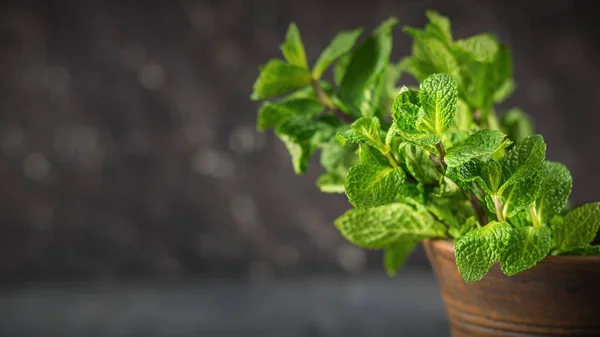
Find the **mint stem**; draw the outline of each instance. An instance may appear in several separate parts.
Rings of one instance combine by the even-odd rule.
[[[472,192],[469,196],[471,204],[475,212],[480,224],[483,226],[487,224],[488,223],[488,219],[477,196],[473,193]]]
[[[494,195],[493,200],[495,207],[497,218],[499,222],[505,221],[505,218],[503,214],[502,207],[500,199],[496,196],[495,197]]]
[[[535,227],[539,227],[541,225],[538,217],[536,209],[534,204],[532,204],[529,208],[529,210],[533,226]]]
[[[335,105],[331,99],[323,89],[318,81],[314,79],[311,79],[311,84],[320,101],[327,107],[327,109],[339,119],[344,122],[350,124],[354,122],[354,119],[344,113],[339,109]]]

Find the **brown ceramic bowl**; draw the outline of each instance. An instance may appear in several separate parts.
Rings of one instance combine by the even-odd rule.
[[[453,243],[442,240],[430,240],[423,243],[438,280],[450,323],[453,337],[466,337],[481,336],[485,337],[514,336],[600,336],[600,257],[562,256],[550,256],[541,261],[533,268],[510,277],[504,276],[497,262],[482,280],[467,284],[459,274],[456,266]]]

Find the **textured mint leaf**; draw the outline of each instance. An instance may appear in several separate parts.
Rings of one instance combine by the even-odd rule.
[[[512,147],[500,161],[503,172],[504,183],[500,189],[501,192],[511,185],[523,180],[536,173],[541,166],[545,158],[546,145],[541,135],[535,135],[526,138],[521,142]]]
[[[401,186],[405,179],[405,174],[401,167],[395,168],[376,165],[360,164],[355,166],[351,167],[346,178],[345,189],[349,200],[356,208],[369,208],[386,204],[392,202],[401,190]]]
[[[502,174],[501,166],[498,162],[493,159],[489,159],[481,169],[481,175],[485,183],[485,187],[484,188],[488,194],[495,194],[498,190],[501,184]]]
[[[447,168],[446,175],[465,190],[468,191],[474,192],[480,197],[482,193],[481,190],[487,187],[482,177],[482,170],[485,164],[484,162],[478,159],[473,159],[460,166],[452,167]]]
[[[363,29],[355,29],[357,30],[343,31],[338,33],[327,47],[322,51],[313,68],[313,76],[315,79],[319,79],[326,69],[337,59],[351,50],[355,43],[362,33]]]
[[[301,39],[299,31],[295,23],[291,22],[289,26],[287,32],[286,37],[284,43],[280,47],[283,54],[288,63],[299,66],[306,69],[308,68],[304,46]]]
[[[505,113],[502,117],[500,123],[503,129],[507,134],[510,139],[515,142],[520,142],[526,138],[533,135],[534,130],[532,121],[530,117],[517,108],[513,108]]]
[[[388,166],[389,162],[387,158],[379,151],[365,144],[361,144],[363,145],[359,145],[358,153],[359,161],[362,164],[376,165],[383,166]]]
[[[501,268],[506,275],[511,276],[534,266],[541,260],[547,256],[551,248],[552,240],[552,233],[550,229],[544,226],[532,227],[529,226],[512,230],[507,248],[503,252],[500,258],[501,262]]]
[[[484,156],[490,155],[495,152],[510,145],[512,142],[505,137],[507,136],[498,130],[486,129],[474,133],[466,139],[464,143],[453,147],[449,148],[445,159],[448,166],[458,166],[474,158]]]
[[[368,92],[370,88],[376,87],[378,77],[382,75],[389,61],[392,48],[392,28],[397,24],[397,20],[393,18],[385,21],[375,30],[371,36],[354,50],[339,87],[339,97],[352,112],[356,115],[361,115],[361,107],[365,101],[370,101],[374,99]]]
[[[538,194],[541,182],[541,168],[536,168],[533,174],[509,186],[501,192],[502,210],[504,217],[510,217],[527,208],[533,204]]]
[[[322,131],[328,130],[332,127],[325,123],[306,118],[292,118],[276,129],[276,134],[282,141],[290,153],[294,170],[297,174],[301,174],[305,172],[309,161],[313,154],[317,144],[313,139]]]
[[[564,252],[561,252],[560,255],[569,255],[588,256],[600,256],[600,246],[598,245],[588,245]]]
[[[489,34],[479,34],[466,39],[457,40],[455,43],[455,47],[458,52],[466,55],[475,61],[480,62],[490,63],[494,61],[499,51],[499,44],[496,38]]]
[[[561,212],[567,201],[571,192],[572,184],[572,177],[567,167],[559,163],[547,161],[543,163],[543,167],[540,187],[538,196],[535,202],[535,208],[539,223],[548,224],[553,217]]]
[[[458,88],[456,83],[448,74],[434,74],[425,79],[421,84],[419,94],[421,105],[425,113],[423,118],[419,125],[419,127],[439,136],[450,127],[453,122],[454,114],[455,116],[458,94]]]
[[[345,183],[346,175],[341,172],[337,171],[332,171],[320,175],[316,182],[317,185],[322,192],[329,193],[345,193]]]
[[[276,103],[264,102],[259,109],[257,121],[257,127],[259,131],[264,131],[281,125],[294,116],[303,117],[309,117],[316,116],[324,110],[324,105],[314,97],[299,97],[280,101]]]
[[[253,92],[251,98],[255,100],[263,99],[276,96],[279,96],[304,87],[310,84],[311,76],[308,70],[300,66],[289,64],[278,59],[273,59],[266,64],[262,70],[253,87]]]
[[[415,241],[409,238],[405,239],[402,239],[395,243],[385,248],[384,257],[384,266],[388,275],[388,276],[392,277],[396,275],[397,271],[404,265],[407,259],[414,250],[417,245]]]
[[[394,243],[408,238],[418,241],[428,238],[445,237],[445,226],[441,223],[435,220],[426,210],[416,209],[408,205],[400,203],[395,203],[369,209],[356,209],[350,210],[335,220],[335,226],[347,240],[354,244],[364,248],[379,249],[387,247]]]
[[[420,147],[413,145],[407,145],[401,148],[400,153],[404,160],[408,172],[420,183],[424,185],[436,183],[439,181],[440,175],[427,154]]]
[[[459,64],[453,54],[443,42],[429,32],[407,27],[403,31],[414,38],[411,59],[404,59],[404,69],[420,81],[422,82],[426,77],[435,73],[446,73],[453,77],[457,82],[461,83],[461,77]]]
[[[357,163],[357,160],[355,152],[357,149],[357,145],[350,145],[342,146],[333,137],[326,142],[323,142],[320,146],[321,150],[320,161],[321,165],[328,171],[336,170],[340,167],[347,169]]]
[[[469,283],[479,280],[487,273],[492,266],[501,256],[509,241],[512,232],[512,228],[507,222],[490,222],[486,226],[472,231],[455,241],[454,245],[458,270],[465,281]]]
[[[562,222],[553,225],[554,230],[553,234],[554,240],[554,246],[560,250],[565,251],[584,246],[590,244],[596,235],[600,224],[600,202],[586,204],[571,211],[563,218]]]
[[[426,16],[430,22],[426,25],[425,32],[438,38],[440,41],[444,42],[447,46],[451,44],[453,39],[452,37],[450,20],[446,17],[441,15],[437,11],[428,10],[426,12]]]
[[[352,143],[369,145],[383,153],[387,152],[385,145],[382,141],[380,131],[380,123],[378,117],[361,117],[354,122],[351,126],[351,129],[338,134],[338,136],[347,141]]]

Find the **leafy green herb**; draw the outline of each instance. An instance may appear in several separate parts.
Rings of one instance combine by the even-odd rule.
[[[454,41],[449,18],[433,11],[427,11],[428,24],[422,29],[405,26],[404,30],[413,40],[412,53],[399,60],[390,60],[392,49],[392,31],[398,21],[394,17],[385,21],[361,42],[357,43],[363,29],[346,30],[336,35],[310,68],[298,27],[290,23],[281,51],[285,60],[271,58],[261,70],[253,88],[252,99],[262,100],[257,117],[258,131],[273,129],[290,152],[293,168],[298,175],[305,172],[313,155],[320,150],[320,163],[324,170],[317,179],[317,186],[326,193],[345,193],[353,208],[335,220],[335,226],[348,241],[363,248],[384,250],[384,266],[389,275],[395,274],[419,241],[438,238],[453,240],[458,270],[467,283],[480,280],[497,261],[505,275],[512,275],[533,267],[548,255],[600,255],[600,248],[591,244],[600,226],[600,202],[587,204],[564,214],[573,183],[568,169],[560,163],[545,161],[546,145],[542,136],[534,134],[531,118],[516,107],[498,115],[495,105],[505,100],[514,90],[512,55],[508,47],[492,35],[484,33]],[[417,87],[402,85],[404,72],[416,78],[419,83]],[[325,71],[333,65],[333,85],[322,78]]]

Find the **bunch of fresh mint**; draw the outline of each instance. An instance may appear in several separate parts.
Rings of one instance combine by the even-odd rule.
[[[322,52],[310,70],[297,26],[291,24],[281,48],[285,61],[273,58],[264,66],[254,86],[253,99],[280,98],[261,104],[257,124],[260,131],[272,128],[289,150],[296,173],[303,173],[316,150],[320,150],[320,162],[325,170],[316,183],[323,192],[345,192],[354,207],[336,220],[335,225],[347,240],[366,249],[385,249],[385,266],[389,274],[394,274],[420,240],[440,238],[454,241],[458,270],[467,282],[480,280],[497,260],[508,276],[532,267],[547,255],[572,254],[588,255],[600,254],[600,246],[590,246],[600,225],[600,203],[587,204],[563,215],[572,185],[571,175],[565,165],[545,160],[546,145],[541,135],[533,135],[530,119],[517,109],[505,112],[498,118],[493,105],[507,98],[515,87],[512,77],[512,58],[508,48],[491,35],[483,34],[460,40],[453,40],[449,19],[429,10],[429,22],[424,29],[404,28],[413,39],[412,55],[396,63],[390,62],[392,31],[397,22],[394,18],[386,21],[355,47],[363,29],[340,32]],[[421,83],[418,88],[396,87],[401,73],[409,73]],[[322,75],[333,64],[333,83],[323,80]]]

